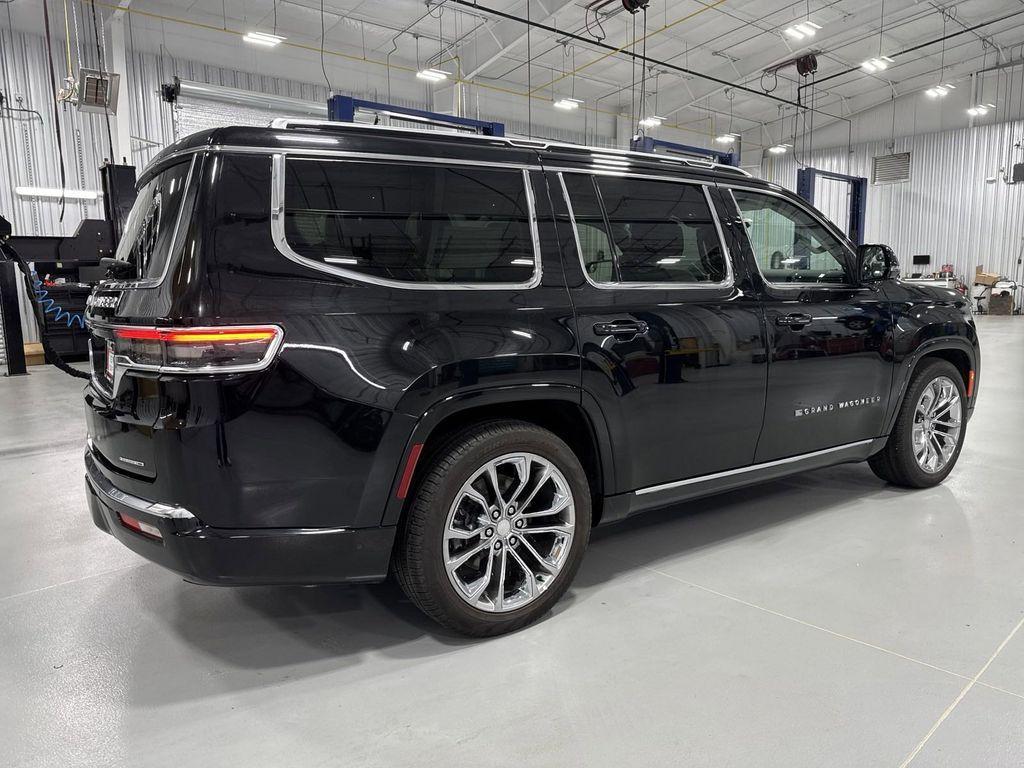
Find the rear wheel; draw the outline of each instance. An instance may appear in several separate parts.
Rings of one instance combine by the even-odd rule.
[[[444,625],[468,635],[489,636],[515,630],[536,620],[550,609],[571,583],[586,547],[591,523],[591,503],[586,474],[572,449],[553,433],[527,422],[505,421],[477,425],[458,434],[436,453],[418,487],[406,519],[394,566],[403,590],[422,611]]]
[[[915,371],[886,448],[869,459],[869,464],[877,476],[891,483],[907,487],[923,488],[939,484],[949,474],[958,459],[965,435],[966,393],[960,372],[949,362],[938,358],[926,361]]]

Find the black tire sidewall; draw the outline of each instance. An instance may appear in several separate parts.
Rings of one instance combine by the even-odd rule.
[[[436,455],[427,477],[436,482],[432,493],[417,498],[409,514],[421,516],[423,535],[416,568],[443,615],[443,623],[470,634],[486,635],[509,631],[531,622],[548,611],[571,584],[585,551],[591,526],[591,500],[588,480],[578,458],[569,446],[554,434],[532,424],[511,422],[502,422],[462,433]],[[451,504],[466,481],[485,463],[503,455],[515,452],[533,453],[553,463],[563,475],[573,495],[576,529],[567,559],[556,579],[539,598],[517,610],[497,614],[475,608],[464,601],[451,584],[443,563],[444,530]],[[488,434],[488,428],[501,430],[496,434]],[[454,464],[445,466],[454,457]]]

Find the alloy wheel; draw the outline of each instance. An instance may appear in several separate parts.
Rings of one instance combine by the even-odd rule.
[[[929,383],[919,397],[915,411],[912,430],[912,440],[914,455],[918,465],[923,471],[932,474],[942,471],[950,461],[957,447],[962,426],[962,404],[959,390],[953,381],[945,376],[938,376]]]
[[[574,500],[568,482],[556,466],[546,459],[533,453],[520,452],[503,455],[487,462],[476,470],[458,492],[448,512],[444,531],[443,554],[446,572],[458,595],[475,608],[490,612],[508,612],[521,608],[537,599],[555,580],[567,560],[575,532]]]

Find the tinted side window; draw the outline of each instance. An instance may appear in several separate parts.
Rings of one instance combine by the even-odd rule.
[[[132,262],[137,267],[137,277],[147,279],[160,278],[169,259],[177,222],[184,197],[188,173],[192,162],[191,158],[167,167],[145,184],[139,192],[125,225],[125,229],[117,248],[116,259]]]
[[[725,281],[728,275],[726,258],[711,211],[701,187],[690,184],[615,177],[568,175],[566,179],[579,229],[584,263],[594,282],[679,283],[685,284],[716,283]],[[597,190],[587,191],[587,181]]]
[[[847,273],[849,250],[819,222],[803,209],[791,202],[776,196],[736,189],[732,191],[743,220],[753,252],[762,273],[768,281],[776,283],[801,282],[832,283],[850,283]]]
[[[609,238],[602,208],[592,176],[579,174],[565,174],[563,178],[570,198],[576,223],[583,265],[592,281],[602,283],[619,282],[615,250]]]
[[[318,160],[288,160],[285,166],[285,236],[292,250],[305,257],[376,277],[403,281],[437,283],[528,283],[535,274],[536,266],[524,178],[521,171]]]

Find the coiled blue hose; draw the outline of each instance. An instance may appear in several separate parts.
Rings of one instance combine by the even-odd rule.
[[[80,328],[84,330],[86,326],[84,319],[81,315],[65,311],[60,305],[57,305],[54,299],[48,297],[48,292],[44,287],[43,281],[33,272],[35,300],[39,303],[43,310],[44,314],[48,314],[53,313],[55,316],[53,322],[58,323],[65,319],[66,327],[70,328],[77,322]]]

